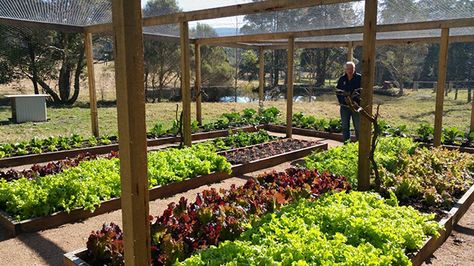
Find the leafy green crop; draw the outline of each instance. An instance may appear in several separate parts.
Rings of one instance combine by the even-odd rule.
[[[320,171],[325,171],[339,175],[346,176],[353,186],[357,185],[358,148],[358,143],[348,143],[348,144],[330,149],[324,152],[316,152],[305,158],[306,166],[310,169],[316,169]],[[413,153],[417,145],[410,138],[397,138],[390,137],[386,138],[380,138],[375,155],[375,157],[379,165],[390,170],[390,171],[397,172],[406,164],[406,155]]]
[[[0,208],[8,213],[18,220],[48,215],[58,211],[70,211],[75,208],[81,207],[93,211],[104,200],[120,196],[119,158],[109,159],[100,157],[100,159],[80,162],[78,166],[66,169],[61,173],[31,180],[23,178],[10,182],[0,180]],[[150,187],[181,181],[185,179],[214,172],[231,172],[231,166],[223,156],[217,155],[213,147],[209,145],[199,145],[190,148],[178,149],[170,149],[148,153],[148,178]]]
[[[414,205],[423,209],[435,207],[449,209],[457,197],[461,196],[474,182],[473,178],[474,166],[474,155],[438,148],[418,148],[411,138],[390,138],[381,138],[376,150],[375,157],[379,165],[383,188],[388,191],[393,191],[403,204]],[[353,186],[357,184],[358,148],[358,143],[352,143],[334,148],[322,153],[315,153],[306,158],[306,166],[310,169],[316,169],[320,171],[327,171],[339,175],[346,176]]]
[[[263,130],[259,130],[258,132],[247,133],[242,131],[239,131],[230,135],[226,137],[220,138],[205,142],[206,143],[211,144],[215,146],[217,150],[226,150],[254,145],[269,142],[278,138],[270,135],[269,135],[267,131]]]
[[[283,207],[279,212],[268,214],[253,225],[251,230],[247,231],[236,241],[227,241],[196,254],[192,257],[176,265],[336,265],[411,265],[410,261],[406,254],[420,248],[427,236],[438,234],[439,224],[433,220],[434,215],[424,215],[410,207],[398,207],[396,199],[384,200],[377,194],[364,192],[354,192],[346,193],[342,192],[323,197],[315,201],[302,200],[296,203]]]

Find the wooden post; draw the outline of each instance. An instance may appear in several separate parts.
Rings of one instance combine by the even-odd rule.
[[[91,117],[91,121],[92,133],[95,137],[99,137],[98,115],[97,106],[97,101],[95,83],[95,76],[93,60],[93,50],[92,33],[85,33],[85,40],[84,42],[85,46],[85,50],[87,65],[88,75],[89,95],[90,105]]]
[[[294,53],[295,41],[294,37],[290,37],[288,40],[288,64],[287,87],[287,118],[286,120],[287,124],[286,137],[288,138],[292,138],[292,125],[293,103],[293,97],[294,67]]]
[[[443,113],[444,93],[446,81],[446,75],[448,54],[449,38],[449,28],[443,28],[441,32],[440,46],[439,59],[438,74],[438,78],[436,96],[435,122],[434,135],[434,146],[441,146],[442,130],[442,119]]]
[[[201,92],[202,88],[201,79],[201,48],[199,44],[194,44],[195,50],[195,71],[196,75],[195,80],[196,104],[196,120],[198,121],[199,125],[202,125],[202,96]]]
[[[190,79],[190,62],[189,47],[190,43],[189,38],[189,26],[187,22],[180,22],[180,39],[181,61],[181,86],[183,117],[182,121],[183,129],[183,141],[186,146],[191,146],[192,141],[191,136],[191,102]]]
[[[259,49],[259,107],[262,108],[263,108],[263,104],[265,100],[264,90],[265,84],[265,79],[264,62],[265,60],[264,55],[265,55],[263,46],[262,48],[261,46]]]
[[[353,42],[348,42],[348,46],[347,61],[351,61],[351,63],[354,59],[353,56],[354,50],[353,46]]]
[[[365,1],[365,17],[364,22],[363,45],[362,72],[362,77],[361,106],[370,114],[372,114],[373,96],[373,90],[375,71],[376,33],[377,11],[377,0]],[[371,146],[371,137],[372,131],[371,122],[365,117],[361,115],[360,120],[358,171],[358,189],[362,191],[370,190],[370,174],[371,170],[370,166],[369,157]]]
[[[471,109],[471,119],[470,128],[470,132],[474,132],[474,99],[473,101],[471,97],[472,106]],[[468,94],[471,95],[471,91],[472,91],[474,95],[474,91],[473,89],[469,89],[471,90],[468,90]],[[474,97],[473,95],[472,97]]]
[[[147,152],[145,112],[144,67],[143,51],[142,16],[141,4],[140,0],[113,0],[112,4],[114,32],[115,38],[115,73],[119,135],[121,190],[121,200],[124,240],[125,265],[150,265],[150,253],[149,202],[147,172]]]

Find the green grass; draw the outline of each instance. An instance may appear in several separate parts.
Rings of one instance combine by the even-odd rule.
[[[77,107],[69,108],[48,108],[49,121],[44,123],[35,123],[13,124],[7,122],[11,114],[10,108],[0,106],[0,143],[28,140],[34,137],[47,137],[53,135],[69,135],[74,133],[86,136],[90,136],[90,112],[88,108]],[[434,123],[435,95],[430,89],[416,92],[409,91],[407,95],[399,98],[393,97],[375,96],[374,103],[381,102],[381,118],[393,125],[407,124],[414,131],[420,122]],[[467,91],[461,91],[457,101],[453,100],[454,92],[445,99],[443,122],[445,126],[456,126],[464,131],[468,131],[470,120],[471,104],[466,103]],[[298,102],[294,104],[294,112],[302,112],[320,117],[329,118],[339,117],[339,108],[334,95],[324,95],[314,102]],[[163,122],[167,127],[171,125],[171,121],[175,119],[176,103],[146,104],[146,116],[147,128],[149,129],[158,121]],[[257,103],[203,103],[203,114],[204,122],[209,122],[215,120],[223,113],[233,111],[240,111],[246,108],[257,108]],[[106,134],[113,135],[117,134],[117,126],[116,107],[100,107],[99,112],[100,135]],[[286,108],[285,100],[276,102],[266,102],[265,107],[274,106],[280,109],[285,116]],[[192,114],[195,118],[195,105],[192,104]]]

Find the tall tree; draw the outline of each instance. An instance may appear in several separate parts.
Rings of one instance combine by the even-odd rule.
[[[145,88],[147,88],[150,83],[153,90],[158,87],[157,101],[161,101],[162,97],[162,92],[165,87],[179,79],[179,63],[180,54],[179,46],[177,43],[147,39],[144,40]],[[163,15],[181,11],[176,1],[177,0],[149,0],[145,6],[143,12],[145,17]],[[153,27],[151,30],[159,33],[171,34],[175,34],[180,31],[176,24]]]
[[[220,86],[229,85],[232,79],[233,71],[232,67],[228,60],[227,55],[224,48],[220,47],[212,46],[202,46],[201,49],[202,66],[201,67],[201,79],[203,84],[208,84],[216,86]],[[210,25],[206,24],[198,23],[195,28],[191,29],[191,35],[195,37],[201,38],[206,37],[215,37],[219,35],[217,33]],[[193,65],[192,64],[194,70],[194,63]]]
[[[31,79],[35,93],[39,93],[39,86],[50,95],[55,103],[66,104],[73,104],[79,96],[81,77],[84,66],[84,50],[83,35],[79,34],[65,33],[3,26],[0,31],[2,32],[2,39],[0,39],[0,55],[4,61],[4,65],[8,65],[12,74],[18,78],[26,78]],[[49,84],[49,80],[56,80],[57,89]]]

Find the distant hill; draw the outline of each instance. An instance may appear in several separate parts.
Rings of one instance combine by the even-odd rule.
[[[219,36],[223,36],[236,35],[236,30],[235,28],[227,27],[223,27],[219,28],[214,28],[214,29],[217,33]]]

